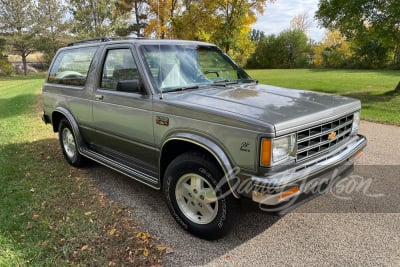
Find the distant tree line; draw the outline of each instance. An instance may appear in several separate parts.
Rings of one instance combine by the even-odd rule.
[[[48,63],[59,48],[74,40],[102,36],[130,36],[150,38],[169,38],[197,40],[215,43],[242,65],[252,68],[294,68],[313,67],[336,68],[382,68],[387,67],[400,68],[400,0],[355,0],[351,1],[333,0],[320,0],[318,9],[314,18],[329,31],[321,42],[316,43],[307,36],[307,32],[313,20],[303,13],[291,19],[289,28],[276,35],[267,35],[260,31],[251,29],[259,14],[263,14],[266,5],[276,0],[63,0],[20,0],[16,1],[0,0],[0,73],[9,73],[10,67],[3,54],[16,54],[22,58],[25,74],[27,73],[27,56],[36,51],[42,51]]]
[[[248,37],[251,30],[251,25],[255,23],[258,15],[263,13],[267,3],[275,0],[131,0],[20,0],[16,1],[0,0],[0,38],[6,41],[4,45],[6,51],[21,56],[25,71],[27,75],[27,56],[36,51],[42,51],[49,62],[59,48],[73,40],[101,36],[129,36],[155,38],[178,38],[214,42],[231,54],[243,64],[254,48],[254,43],[250,41]]]
[[[321,25],[329,30],[321,42],[315,43],[305,38],[310,21],[305,14],[301,14],[293,19],[289,29],[277,35],[266,36],[262,33],[253,31],[250,36],[256,41],[256,51],[249,57],[248,66],[255,68],[274,68],[313,67],[336,68],[366,68],[370,69],[383,68],[389,68],[400,69],[400,0],[354,0],[350,1],[336,0],[320,0],[318,9],[314,17]],[[299,30],[305,34],[303,36]]]

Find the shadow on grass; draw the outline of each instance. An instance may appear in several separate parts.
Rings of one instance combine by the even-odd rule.
[[[37,95],[31,94],[23,94],[25,95],[20,95],[10,98],[0,98],[0,119],[4,119],[10,117],[26,114],[30,111],[32,110],[31,105],[31,103],[35,101],[37,99]]]
[[[394,99],[400,96],[400,94],[392,90],[393,91],[388,91],[382,94],[377,94],[373,92],[354,92],[342,95],[345,96],[355,98],[360,100],[364,103],[373,103],[390,102],[396,100]]]
[[[368,73],[374,73],[382,75],[397,77],[399,78],[399,82],[400,80],[400,70],[376,70],[356,69],[325,69],[313,68],[308,69],[312,72],[321,73],[330,73],[334,72],[341,73],[347,73],[351,74],[352,73],[356,74],[363,73],[367,74]]]

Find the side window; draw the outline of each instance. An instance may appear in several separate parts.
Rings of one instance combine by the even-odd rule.
[[[49,72],[48,82],[51,83],[80,86],[84,86],[87,78],[88,71],[90,67],[93,57],[96,52],[97,48],[95,47],[87,47],[85,48],[80,48],[65,50],[59,53],[52,66]]]
[[[130,49],[112,49],[107,52],[103,67],[102,74],[101,84],[100,85],[102,89],[106,89],[113,90],[131,92],[139,92],[139,74],[132,54]]]

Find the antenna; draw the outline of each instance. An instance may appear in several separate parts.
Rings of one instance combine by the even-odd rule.
[[[161,32],[160,15],[160,5],[159,0],[157,2],[157,21],[158,27],[157,32]],[[163,76],[162,75],[161,66],[162,63],[161,58],[161,46],[159,41],[158,45],[159,51],[159,75]],[[159,88],[160,90],[160,98],[162,101],[163,97],[163,93],[161,88]],[[157,34],[157,38],[160,39],[160,37],[158,33]],[[159,80],[162,81],[162,77],[159,77]],[[161,83],[159,86],[161,87]]]

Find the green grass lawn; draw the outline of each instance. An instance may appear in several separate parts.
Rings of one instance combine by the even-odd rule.
[[[56,135],[52,131],[51,126],[44,124],[41,120],[40,89],[44,79],[44,73],[27,77],[4,78],[0,79],[0,266],[115,266],[128,265],[133,266],[158,265],[165,247],[159,245],[147,233],[142,233],[130,217],[129,211],[120,204],[108,201],[98,190],[92,179],[88,178],[85,169],[77,169],[69,166],[63,158]]]
[[[247,70],[250,75],[264,84],[268,84],[285,87],[317,91],[342,95],[356,98],[362,100],[362,118],[371,121],[400,125],[400,94],[394,94],[393,90],[400,81],[400,71],[385,71],[353,70],[329,70],[307,69],[295,69],[287,70],[274,69],[270,70]]]

